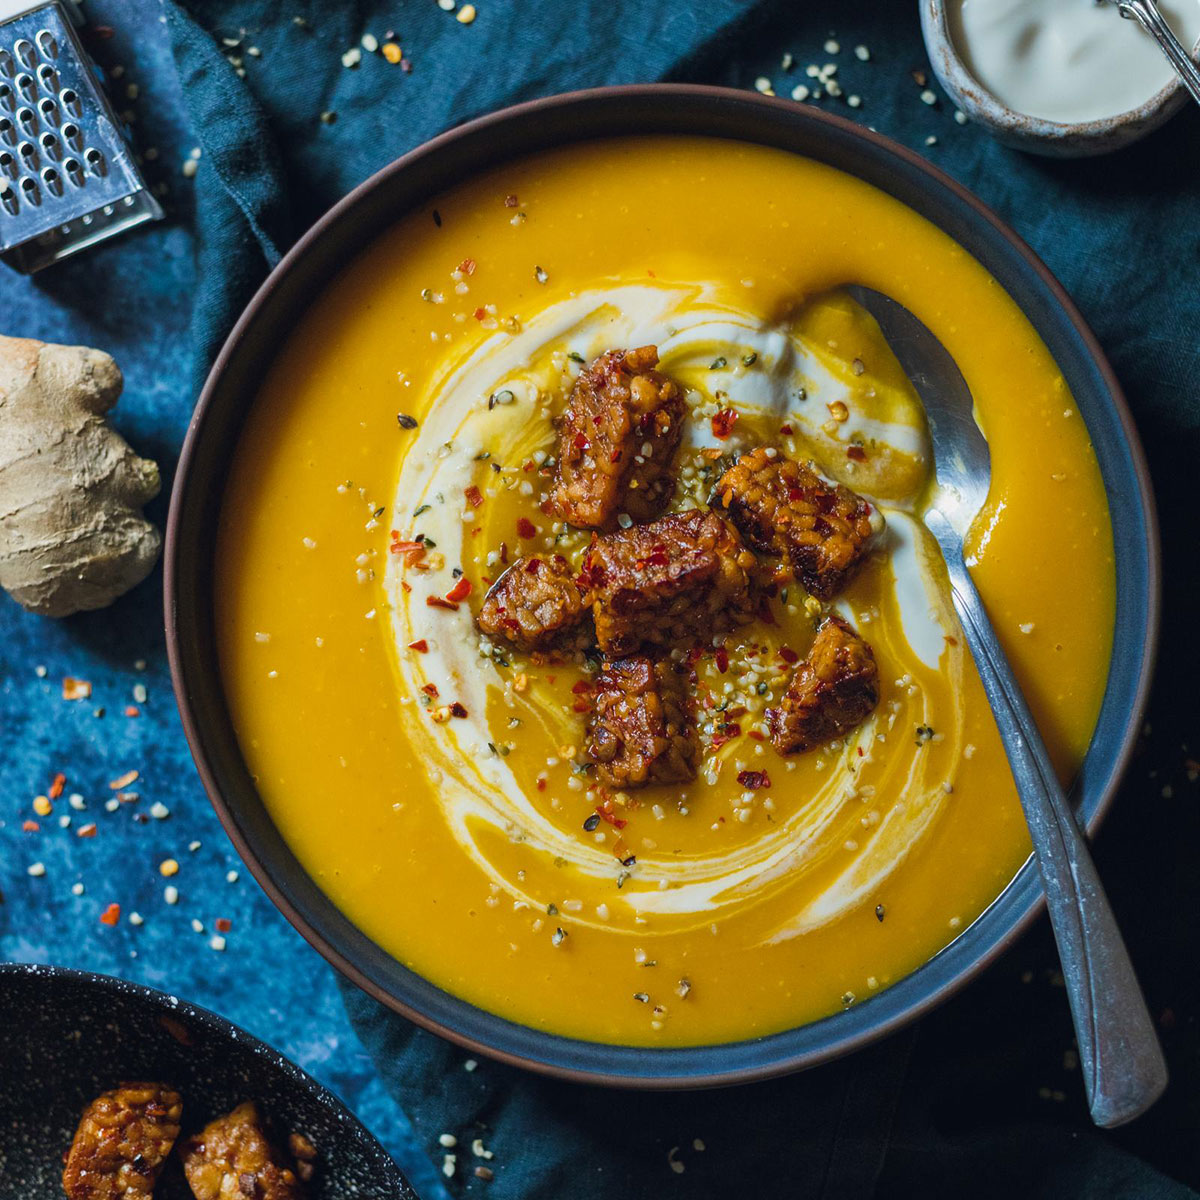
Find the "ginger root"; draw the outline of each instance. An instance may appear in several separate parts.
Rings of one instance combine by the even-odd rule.
[[[120,394],[124,380],[114,360],[102,351],[0,336],[0,583],[25,609],[53,617],[104,607],[147,576],[159,555],[161,534],[141,513],[141,507],[160,491],[158,465],[137,455],[103,418]]]

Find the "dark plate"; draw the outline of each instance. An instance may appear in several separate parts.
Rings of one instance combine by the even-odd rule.
[[[737,139],[791,150],[857,175],[919,211],[973,254],[1021,305],[1057,360],[1089,426],[1106,486],[1114,529],[1118,590],[1114,654],[1099,722],[1072,794],[1084,822],[1092,831],[1111,802],[1140,726],[1157,639],[1159,600],[1158,530],[1144,458],[1120,388],[1096,341],[1062,288],[1025,244],[964,188],[905,148],[846,120],[789,102],[707,87],[654,85],[576,93],[511,108],[443,135],[379,172],[330,211],[284,259],[246,310],[213,367],[185,445],[172,499],[166,547],[166,627],[176,694],[194,756],[213,804],[247,864],[274,901],[311,943],[354,982],[397,1011],[475,1051],[564,1077],[644,1087],[701,1086],[767,1077],[821,1062],[880,1037],[936,1005],[1010,945],[1038,912],[1043,898],[1035,867],[1030,861],[998,900],[952,944],[913,974],[845,1013],[766,1038],[710,1047],[653,1050],[595,1044],[554,1036],[509,1022],[453,997],[399,964],[347,921],[306,874],[269,818],[241,758],[219,678],[212,617],[214,539],[226,473],[241,426],[272,356],[307,304],[355,253],[406,213],[467,176],[515,157],[590,138],[643,134],[697,134]]]
[[[146,1079],[171,1083],[183,1095],[185,1135],[246,1099],[255,1099],[280,1133],[303,1132],[319,1149],[318,1169],[308,1190],[312,1200],[418,1200],[384,1149],[334,1095],[273,1049],[217,1015],[148,988],[109,977],[59,968],[30,965],[0,965],[0,1195],[7,1200],[54,1200],[61,1197],[62,1154],[69,1147],[84,1106],[99,1093],[125,1080]],[[174,1162],[155,1193],[159,1200],[191,1200],[191,1193]]]

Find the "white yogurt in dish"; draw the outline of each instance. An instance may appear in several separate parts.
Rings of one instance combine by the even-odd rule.
[[[1113,4],[1088,0],[950,0],[947,9],[951,37],[968,70],[997,100],[1017,113],[1063,124],[1076,124],[1107,119],[1132,111],[1150,100],[1176,77],[1157,43],[1135,21],[1124,19]],[[1190,49],[1200,41],[1200,0],[1160,0],[1159,8],[1181,42]]]

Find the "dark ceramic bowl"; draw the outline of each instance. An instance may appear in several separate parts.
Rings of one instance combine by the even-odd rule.
[[[465,1047],[560,1077],[642,1087],[702,1086],[764,1078],[828,1060],[896,1029],[948,997],[1014,941],[1040,910],[1043,895],[1035,866],[1029,861],[1002,895],[946,949],[893,987],[835,1016],[769,1037],[711,1047],[651,1049],[595,1044],[533,1031],[455,998],[401,965],[349,922],[304,871],[271,821],[242,760],[222,690],[213,630],[214,539],[226,473],[239,432],[273,353],[307,304],[348,260],[402,215],[471,174],[516,157],[591,138],[644,134],[700,134],[789,149],[858,176],[922,213],[972,253],[1019,303],[1051,350],[1083,412],[1106,482],[1115,538],[1117,598],[1115,653],[1095,734],[1072,793],[1086,827],[1093,831],[1112,800],[1141,723],[1156,643],[1159,602],[1158,534],[1145,463],[1130,416],[1110,367],[1070,299],[1030,249],[968,192],[912,152],[849,121],[781,100],[715,88],[654,85],[576,93],[512,108],[451,131],[393,163],[354,191],[319,222],[284,259],[248,307],[223,349],[205,387],[184,449],[172,499],[166,547],[166,627],[176,694],[192,750],[212,802],[251,871],[289,919],[339,970],[384,1004]]]
[[[278,1131],[305,1133],[319,1149],[319,1156],[309,1195],[314,1200],[418,1200],[386,1152],[338,1099],[283,1056],[222,1018],[163,993],[109,977],[53,967],[0,964],[0,1195],[9,1200],[51,1200],[61,1197],[62,1154],[69,1147],[84,1106],[99,1093],[127,1079],[153,1079],[173,1084],[183,1096],[185,1135],[246,1099],[255,1099]],[[175,1163],[162,1176],[156,1195],[161,1200],[192,1198]]]

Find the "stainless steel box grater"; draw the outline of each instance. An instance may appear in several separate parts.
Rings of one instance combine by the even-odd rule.
[[[98,83],[74,29],[67,8],[56,0],[30,7],[27,0],[0,0],[0,258],[23,273],[32,273],[131,227],[163,217],[161,208],[146,187],[113,110]]]

